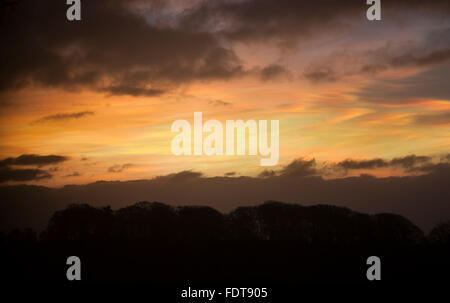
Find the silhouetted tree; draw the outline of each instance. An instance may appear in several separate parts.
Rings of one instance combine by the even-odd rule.
[[[432,244],[437,245],[441,245],[450,246],[450,221],[449,221],[438,224],[435,228],[433,228],[428,237]]]
[[[346,208],[327,205],[304,206],[273,201],[268,201],[260,205],[248,207],[240,207],[228,214],[223,214],[210,207],[196,206],[173,207],[159,202],[141,202],[115,211],[109,207],[95,208],[86,204],[72,205],[54,214],[39,239],[31,229],[16,230],[0,235],[0,249],[4,256],[2,267],[13,279],[33,279],[33,272],[39,272],[40,279],[65,279],[66,257],[73,255],[81,257],[83,268],[83,280],[93,281],[124,280],[130,281],[141,280],[157,282],[214,281],[270,281],[274,282],[312,280],[364,280],[365,260],[370,255],[380,256],[388,270],[383,279],[401,278],[405,279],[423,276],[439,278],[445,276],[445,270],[450,268],[447,259],[450,236],[450,222],[443,223],[435,227],[428,236],[428,245],[421,230],[404,217],[392,214],[367,215]]]

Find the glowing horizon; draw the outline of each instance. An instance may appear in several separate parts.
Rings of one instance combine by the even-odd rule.
[[[369,23],[351,5],[334,14],[330,7],[330,21],[323,24],[315,20],[275,20],[277,33],[270,32],[270,22],[265,32],[232,32],[240,23],[259,24],[256,20],[236,20],[247,15],[239,15],[240,6],[223,8],[229,15],[219,15],[203,16],[193,3],[173,1],[162,8],[133,3],[128,8],[131,13],[124,15],[110,7],[99,10],[98,22],[90,27],[95,39],[84,38],[91,33],[63,25],[69,34],[73,32],[73,41],[67,41],[60,37],[41,48],[74,67],[66,75],[55,62],[42,63],[41,68],[26,70],[16,78],[2,81],[0,112],[0,160],[28,154],[65,156],[68,160],[52,165],[34,168],[46,170],[51,177],[26,180],[7,180],[1,184],[21,183],[54,186],[69,184],[83,184],[100,180],[123,180],[146,179],[187,170],[199,171],[208,176],[222,176],[230,172],[237,176],[257,176],[265,169],[260,167],[258,157],[204,156],[176,157],[171,154],[171,123],[178,119],[192,120],[194,111],[204,112],[204,119],[229,120],[280,120],[280,161],[275,170],[282,169],[296,159],[315,159],[319,165],[342,162],[347,159],[366,160],[380,158],[389,160],[410,155],[435,157],[436,161],[449,153],[450,145],[449,38],[450,21],[437,4],[425,12],[386,6],[386,18],[379,22]],[[367,173],[378,177],[418,173],[389,167],[376,167],[368,170],[349,170],[345,176]],[[196,18],[205,18],[205,24],[220,17],[226,19],[222,28],[194,28]],[[116,18],[102,38],[101,21],[111,15]],[[165,17],[155,18],[154,9]],[[343,177],[341,173],[324,177]],[[12,37],[9,42],[14,50]]]

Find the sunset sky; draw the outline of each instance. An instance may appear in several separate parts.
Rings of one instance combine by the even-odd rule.
[[[178,119],[193,121],[194,111],[203,112],[203,120],[280,120],[280,160],[278,166],[269,168],[275,173],[296,164],[313,163],[325,178],[365,174],[379,176],[421,174],[423,166],[450,160],[450,1],[390,1],[382,1],[382,21],[367,21],[365,1],[306,1],[244,0],[212,1],[82,1],[82,21],[67,22],[65,1],[10,1],[2,6],[0,31],[2,42],[0,53],[0,182],[7,184],[25,183],[52,186],[83,184],[100,180],[123,180],[146,179],[188,170],[201,172],[208,176],[257,176],[266,169],[259,165],[260,156],[173,156],[170,142],[176,134],[170,131],[171,124]],[[31,155],[28,162],[20,155]]]

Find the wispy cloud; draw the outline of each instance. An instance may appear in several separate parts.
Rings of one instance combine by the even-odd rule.
[[[219,99],[215,100],[211,100],[208,102],[210,105],[217,106],[228,106],[232,104],[230,103],[222,100],[218,100]]]
[[[74,172],[70,174],[63,176],[66,178],[73,177],[77,177],[82,175],[78,172]]]
[[[65,113],[59,113],[51,115],[45,116],[33,122],[36,123],[41,123],[51,121],[64,121],[76,119],[79,119],[87,116],[94,115],[95,113],[91,111],[81,111],[83,112]]]
[[[119,165],[114,165],[108,168],[108,172],[113,173],[119,173],[133,166],[135,166],[134,165],[130,163],[125,163],[127,164]]]

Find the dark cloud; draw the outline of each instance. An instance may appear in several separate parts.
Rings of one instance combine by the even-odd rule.
[[[299,177],[322,176],[333,177],[345,175],[347,174],[349,170],[373,170],[386,167],[401,168],[408,172],[418,172],[422,171],[429,172],[433,169],[421,169],[421,168],[429,165],[433,165],[446,162],[445,155],[441,160],[436,163],[433,162],[433,158],[428,156],[417,156],[413,154],[403,157],[399,157],[388,160],[380,158],[368,159],[361,160],[349,159],[339,162],[333,162],[318,164],[315,159],[307,160],[301,158],[293,160],[292,162],[278,170],[263,170],[258,176],[258,178],[287,177]]]
[[[355,12],[358,8],[362,10],[364,6],[353,3],[353,6],[348,5],[350,1],[341,1],[339,6],[330,1],[326,1],[320,7],[306,1],[294,1],[286,0],[282,1],[266,0],[250,0],[246,1],[205,1],[196,9],[189,12],[184,18],[183,25],[193,30],[214,31],[227,39],[235,41],[265,41],[269,39],[281,40],[284,42],[294,43],[300,37],[304,37],[310,32],[312,27],[321,26],[335,22],[335,17],[350,9]],[[218,28],[217,24],[224,25]]]
[[[171,183],[183,182],[200,178],[203,176],[203,173],[189,170],[185,170],[178,173],[171,174],[163,176],[157,177],[157,180],[164,181],[168,181]]]
[[[29,154],[25,154],[15,158],[12,157],[0,160],[0,167],[4,167],[14,165],[19,165],[28,166],[32,165],[39,166],[44,166],[48,165],[55,164],[68,160],[68,158],[64,156],[54,155],[43,155]]]
[[[259,173],[258,178],[286,177],[307,177],[321,174],[321,170],[316,163],[315,159],[308,160],[303,158],[295,159],[288,164],[284,166],[277,170],[271,169],[266,169]]]
[[[114,165],[108,168],[108,172],[115,173],[119,173],[133,166],[133,164],[129,163],[125,163],[127,164],[119,165]]]
[[[224,174],[226,177],[231,177],[236,175],[238,173],[234,172],[228,172]]]
[[[409,155],[404,157],[396,158],[395,158],[390,161],[390,165],[395,166],[400,166],[408,170],[410,170],[418,166],[426,164],[432,161],[432,158],[428,156],[417,156],[413,154],[414,155]]]
[[[266,169],[262,171],[258,176],[258,178],[264,178],[275,177],[277,174],[278,173],[274,170],[273,170]]]
[[[16,169],[8,167],[0,167],[0,182],[15,181],[23,182],[28,181],[34,181],[43,179],[47,179],[52,177],[52,175],[45,171],[40,169]]]
[[[387,70],[409,67],[419,67],[426,68],[435,65],[444,64],[450,60],[450,28],[444,28],[430,31],[418,36],[414,41],[388,41],[382,46],[374,49],[370,49],[362,51],[355,51],[344,49],[338,51],[334,50],[327,56],[323,57],[316,61],[311,62],[303,73],[304,77],[312,82],[330,82],[340,80],[350,76],[361,75],[374,75]]]
[[[0,182],[15,181],[32,181],[51,178],[53,176],[49,173],[59,170],[55,167],[51,168],[47,171],[39,169],[31,169],[15,168],[12,166],[35,166],[40,167],[57,164],[62,162],[68,160],[68,158],[63,156],[53,155],[44,155],[46,156],[31,154],[25,154],[18,157],[12,157],[0,160]]]
[[[364,74],[376,74],[385,70],[389,67],[388,66],[384,64],[380,63],[375,63],[373,64],[367,64],[362,66],[360,71]]]
[[[387,56],[389,65],[396,67],[397,66],[423,66],[443,63],[450,60],[450,26],[445,28],[435,29],[426,33],[423,40],[417,46],[406,45],[401,55],[393,56]]]
[[[303,73],[304,77],[312,82],[318,83],[319,82],[332,82],[337,80],[338,76],[336,72],[329,67],[311,66]]]
[[[284,176],[294,176],[298,177],[311,176],[316,174],[317,172],[315,159],[307,160],[300,158],[301,159],[296,159],[291,162],[291,163],[284,167],[279,171],[279,175]]]
[[[49,115],[41,118],[35,121],[35,123],[40,123],[50,121],[64,121],[68,120],[77,119],[87,116],[92,115],[96,114],[95,113],[91,111],[82,111],[84,112],[66,113],[58,113],[53,115]]]
[[[189,82],[234,78],[253,73],[243,68],[244,64],[234,52],[230,41],[259,41],[270,42],[273,38],[287,44],[293,44],[300,38],[307,38],[322,32],[330,32],[344,24],[346,28],[350,24],[341,20],[350,18],[366,20],[364,16],[367,6],[364,2],[327,0],[314,2],[303,0],[202,1],[197,5],[181,5],[188,10],[181,12],[175,8],[181,4],[154,0],[142,1],[111,0],[83,3],[82,21],[70,22],[66,20],[66,2],[57,0],[50,0],[37,4],[32,0],[22,0],[12,5],[2,2],[0,35],[3,43],[0,52],[0,92],[31,85],[37,85],[74,90],[79,89],[92,89],[109,95],[158,96]],[[400,15],[404,8],[425,10],[430,9],[439,14],[448,15],[448,1],[440,0],[423,2],[402,0],[383,3],[383,10],[395,9]],[[410,59],[422,64],[441,61],[448,57],[448,52],[441,51],[422,58],[410,57],[395,62],[402,64]],[[284,68],[275,64],[262,69],[259,77],[264,80],[288,74]],[[306,76],[317,81],[333,79],[328,71],[308,72]],[[171,10],[178,13],[166,13]]]
[[[280,65],[276,64],[272,64],[261,69],[260,73],[260,77],[262,81],[267,81],[275,79],[284,78],[291,79],[292,77],[291,73],[284,67]]]
[[[77,177],[82,175],[78,172],[74,172],[70,174],[63,176],[66,178],[73,177]]]
[[[125,85],[121,85],[119,86],[109,86],[101,89],[101,90],[109,95],[120,95],[141,96],[145,96],[149,97],[162,95],[168,91],[161,89],[154,89],[142,87],[134,87]]]
[[[379,168],[392,167],[399,167],[404,169],[409,172],[413,171],[422,166],[425,165],[431,164],[432,157],[426,156],[417,156],[413,154],[404,157],[400,157],[387,160],[379,158],[364,160],[358,160],[348,159],[341,162],[336,163],[336,166],[348,170],[375,169]]]
[[[450,65],[446,64],[438,67],[425,70],[414,75],[405,77],[398,79],[378,80],[362,88],[354,94],[362,101],[385,104],[396,103],[394,104],[408,103],[423,99],[427,99],[450,100],[450,87],[448,84],[448,79],[450,76]]]
[[[390,64],[393,66],[421,66],[434,64],[444,62],[450,60],[450,49],[445,49],[441,50],[437,50],[432,52],[431,53],[421,57],[413,54],[407,54],[400,57],[392,58]]]
[[[413,50],[409,49],[400,55],[393,56],[387,53],[378,54],[380,62],[365,65],[361,68],[361,72],[364,73],[374,74],[386,70],[390,68],[407,67],[413,66],[418,67],[423,67],[436,64],[443,63],[450,61],[450,49],[447,45],[447,47],[443,49],[432,50],[428,53],[424,54],[417,54],[414,52],[423,51],[424,50]],[[427,45],[426,48],[434,47],[434,45]]]
[[[350,19],[365,20],[365,13],[368,7],[364,1],[345,0],[343,1],[325,0],[312,2],[307,0],[259,0],[225,1],[204,1],[197,7],[188,11],[182,21],[183,26],[192,30],[213,32],[232,41],[266,41],[271,39],[279,41],[284,45],[291,45],[296,43],[299,38],[308,38],[326,31],[331,33],[335,28],[350,27],[350,22],[345,22]],[[422,2],[416,1],[400,0],[398,1],[384,1],[383,6],[384,13],[389,12],[391,18],[403,14],[405,9],[411,10],[432,11],[438,14],[448,15],[450,11],[447,1],[442,0]]]
[[[414,116],[414,123],[421,125],[435,125],[446,124],[450,124],[450,112],[448,111],[442,113],[428,114],[419,114]]]
[[[407,46],[405,50],[403,50],[401,55],[394,55],[390,53],[389,42],[388,45],[377,50],[354,54],[345,52],[337,56],[334,53],[330,58],[326,58],[326,63],[320,61],[310,64],[307,69],[303,72],[303,76],[308,80],[314,83],[327,82],[333,82],[349,76],[364,74],[374,75],[389,69],[408,67],[426,67],[444,63],[450,60],[450,47],[444,49],[432,50],[427,54],[416,54],[424,51],[421,49],[415,49],[411,50],[411,46]],[[349,57],[359,58],[359,61],[368,62],[359,67],[358,63],[349,62],[349,64],[342,63],[342,57],[351,58]],[[426,48],[434,47],[426,45]],[[335,55],[339,60],[334,59]]]
[[[133,12],[129,1],[120,0],[106,1],[94,1],[83,4],[83,19],[79,22],[67,22],[65,13],[67,6],[64,1],[45,1],[38,5],[32,0],[19,1],[14,9],[2,10],[1,14],[2,26],[0,30],[2,45],[0,52],[0,60],[2,68],[0,72],[0,90],[18,88],[32,84],[69,89],[87,88],[97,90],[107,94],[157,96],[176,86],[196,80],[227,79],[246,73],[233,51],[222,46],[216,37],[209,33],[189,32],[181,28],[151,24],[141,15]]]
[[[414,167],[410,170],[412,171],[430,174],[431,173],[437,174],[438,173],[446,172],[450,171],[450,163],[446,162],[440,162],[438,163],[427,163],[421,166],[417,167]]]
[[[208,102],[210,105],[217,106],[227,106],[231,105],[231,103],[221,100],[211,100]]]
[[[336,165],[345,169],[369,169],[380,168],[389,166],[389,162],[386,161],[378,158],[379,159],[363,160],[356,160],[348,159],[338,163]]]

